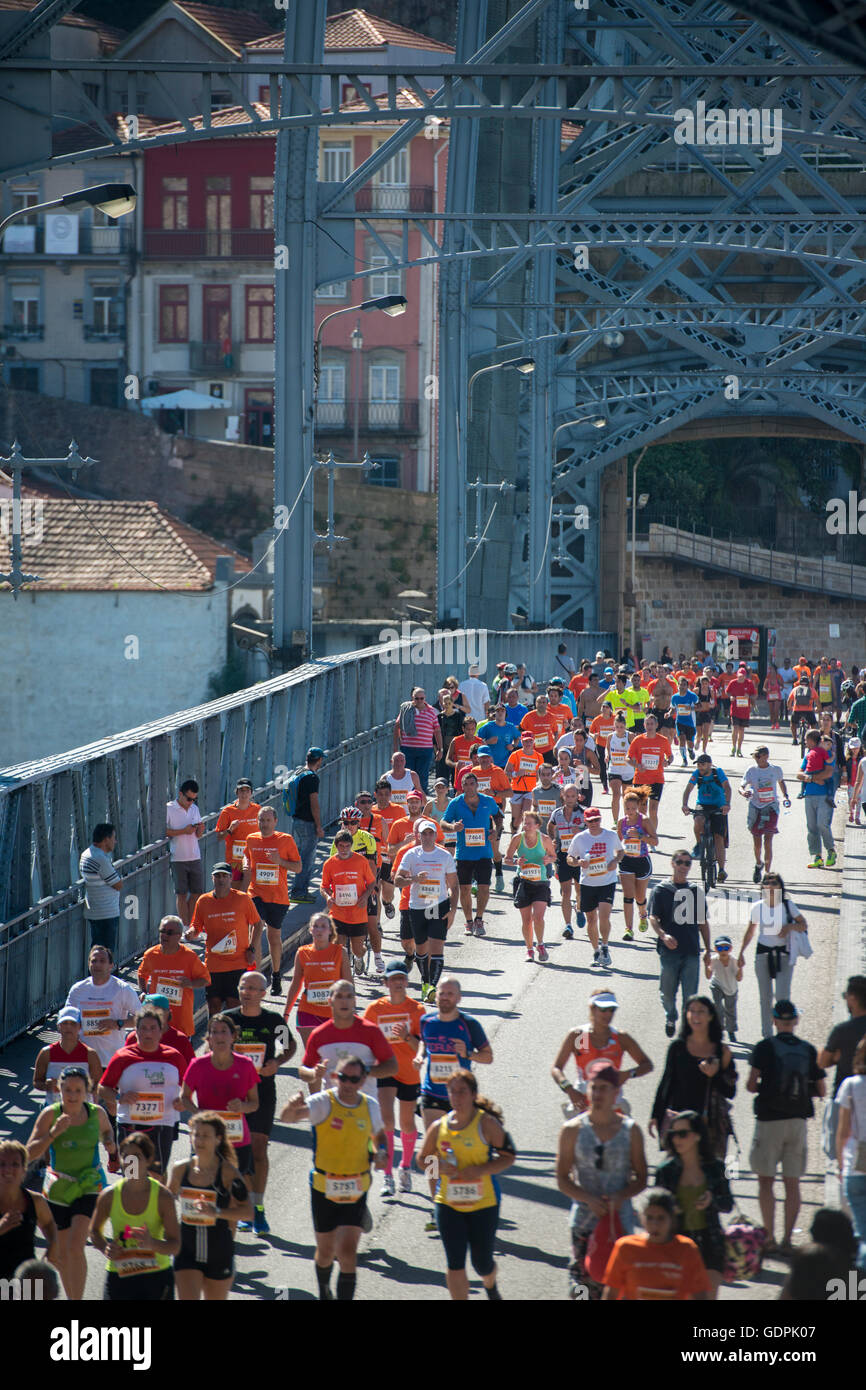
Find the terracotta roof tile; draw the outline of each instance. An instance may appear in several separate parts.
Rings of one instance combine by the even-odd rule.
[[[127,31],[114,26],[104,24],[100,21],[78,14],[73,11],[65,15],[58,23],[91,29],[99,36],[102,53],[111,53],[127,38]],[[40,0],[0,0],[0,11],[32,11]]]
[[[215,7],[204,4],[191,3],[187,0],[174,0],[175,5],[236,55],[240,55],[243,46],[267,34],[268,26],[257,16],[249,12]]]
[[[362,9],[352,9],[328,17],[326,22],[325,43],[326,51],[347,50],[381,50],[390,45],[453,55],[453,47],[406,27],[371,15]],[[278,31],[247,45],[255,52],[282,51],[284,46],[284,31]]]
[[[230,548],[163,511],[154,501],[46,499],[42,500],[41,521],[31,525],[30,534],[22,536],[22,558],[25,569],[40,576],[40,583],[24,587],[47,591],[157,591],[162,587],[172,592],[207,591],[213,586],[216,561],[219,555],[232,555],[237,569],[247,572],[251,564]],[[8,565],[7,542],[4,537],[0,547],[3,569]]]
[[[245,108],[241,106],[233,106],[219,109],[211,113],[211,126],[215,129],[222,129],[247,122],[249,118]],[[147,136],[169,135],[176,132],[180,135],[185,129],[179,121],[161,123],[146,117],[139,117],[139,135],[143,138]],[[250,102],[261,120],[271,120],[270,106],[259,102]],[[244,136],[266,136],[274,140],[276,131],[271,130],[262,132],[243,132]],[[199,116],[190,116],[190,122],[197,131],[203,129],[203,118]],[[126,120],[122,115],[114,118],[123,133],[126,128]]]

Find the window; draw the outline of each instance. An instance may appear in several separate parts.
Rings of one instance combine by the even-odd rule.
[[[373,178],[375,182],[383,185],[394,186],[407,186],[409,181],[408,174],[408,149],[404,147],[398,151],[394,156],[383,165]]]
[[[368,418],[370,429],[385,426],[393,426],[399,424],[400,400],[400,367],[396,364],[372,364],[369,369]]]
[[[189,294],[187,285],[159,285],[159,341],[169,343],[173,342],[184,343],[189,339]]]
[[[95,367],[90,369],[90,404],[95,405],[116,408],[119,402],[119,372],[117,367]]]
[[[381,273],[368,276],[369,290],[369,297],[374,298],[403,293],[403,276],[401,271],[393,268],[389,259],[385,254],[378,250],[369,255],[369,266],[374,267],[389,267]]]
[[[121,326],[119,287],[115,285],[93,285],[92,290],[92,329],[94,334],[107,335],[114,335],[119,333]]]
[[[249,285],[245,286],[245,336],[247,342],[274,342],[274,285]]]
[[[20,336],[38,331],[40,317],[40,292],[38,284],[21,284],[12,287],[12,327]]]
[[[400,460],[399,456],[379,455],[371,456],[371,461],[377,463],[378,467],[364,475],[368,484],[395,488],[400,486]]]
[[[205,179],[206,256],[231,256],[231,205],[230,178],[226,176],[211,176]]]
[[[184,177],[162,178],[162,228],[166,230],[185,230],[188,226],[188,180]]]
[[[33,189],[13,189],[11,194],[12,212],[17,212],[23,208],[35,206],[39,200],[38,190]],[[17,226],[36,226],[36,216],[31,213],[15,220]]]
[[[345,420],[345,395],[346,373],[344,363],[325,363],[320,370],[316,420],[319,427],[342,426]]]
[[[341,87],[341,105],[350,102],[360,102],[362,99],[357,88],[362,87],[369,95],[371,92],[371,83],[356,83],[344,82]]]
[[[352,143],[324,143],[321,150],[321,181],[326,182],[345,182],[352,170]]]
[[[344,299],[347,294],[347,282],[333,282],[335,283],[323,286],[316,290],[315,294],[316,300],[321,300]]]
[[[274,225],[274,207],[273,180],[272,176],[250,176],[250,228],[255,229],[271,229]]]
[[[11,388],[17,390],[25,390],[35,392],[39,392],[39,368],[27,366],[9,366],[7,370],[8,374],[8,383]]]
[[[224,92],[212,92],[211,96],[210,105],[211,113],[224,108],[230,106],[232,101],[231,93],[222,91]]]

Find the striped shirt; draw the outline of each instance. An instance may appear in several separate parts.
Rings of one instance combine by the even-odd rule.
[[[428,703],[420,708],[413,707],[416,730],[415,735],[409,735],[401,724],[400,740],[401,746],[409,748],[429,748],[434,746],[434,730],[439,730],[439,722],[437,713]]]

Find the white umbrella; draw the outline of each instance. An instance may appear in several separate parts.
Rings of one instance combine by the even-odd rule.
[[[141,403],[142,410],[147,411],[163,408],[188,410],[227,409],[227,403],[223,400],[188,388],[184,388],[174,392],[145,398]]]

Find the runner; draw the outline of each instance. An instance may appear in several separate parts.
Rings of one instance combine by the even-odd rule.
[[[673,1195],[659,1187],[647,1193],[643,1213],[644,1233],[622,1237],[616,1241],[605,1272],[602,1300],[644,1301],[649,1300],[704,1301],[713,1298],[713,1287],[697,1246],[689,1237],[675,1234],[675,1205]]]
[[[674,728],[674,718],[671,708],[671,702],[676,689],[670,676],[671,668],[668,664],[660,667],[659,675],[649,682],[647,688],[651,698],[653,710],[658,720],[658,732],[664,736],[667,730]]]
[[[144,1132],[132,1132],[120,1145],[120,1154],[127,1176],[100,1195],[90,1222],[89,1240],[99,1252],[108,1255],[103,1301],[172,1301],[175,1294],[171,1258],[180,1250],[180,1237],[174,1199],[166,1187],[148,1174],[156,1156],[153,1143]],[[110,1220],[113,1238],[108,1242],[102,1234],[105,1223]]]
[[[287,1022],[296,997],[298,1002],[296,1025],[304,1047],[314,1029],[331,1017],[330,990],[335,980],[342,979],[352,983],[347,949],[337,940],[336,925],[326,913],[315,913],[308,924],[311,943],[300,946],[297,951],[284,1014]]]
[[[548,713],[557,726],[557,739],[568,726],[574,713],[570,705],[563,700],[564,682],[554,677],[547,685]]]
[[[253,1167],[252,1188],[249,1195],[253,1206],[252,1229],[257,1234],[267,1234],[270,1230],[264,1211],[264,1196],[269,1172],[268,1145],[274,1121],[276,1105],[276,1074],[284,1063],[290,1061],[296,1050],[296,1042],[279,1014],[261,1007],[267,988],[266,978],[260,972],[248,971],[241,978],[239,985],[240,1007],[226,1014],[239,1028],[239,1038],[234,1045],[234,1053],[248,1057],[258,1072],[259,1107],[248,1116]],[[250,1230],[249,1218],[240,1218],[239,1229]]]
[[[732,661],[727,661],[719,679],[720,684],[719,703],[720,711],[726,722],[727,727],[731,729],[731,698],[728,692],[728,686],[736,677],[736,672]]]
[[[644,733],[644,721],[646,709],[650,702],[650,694],[643,684],[641,671],[635,669],[631,674],[622,695],[632,714],[631,730],[635,736]]]
[[[320,1302],[335,1298],[329,1284],[335,1258],[339,1265],[336,1294],[337,1301],[350,1301],[355,1297],[357,1252],[361,1232],[373,1227],[366,1198],[371,1184],[371,1152],[375,1147],[374,1168],[383,1170],[388,1158],[381,1112],[377,1100],[359,1090],[368,1073],[365,1064],[354,1052],[344,1056],[335,1075],[336,1087],[305,1097],[299,1091],[281,1111],[281,1122],[291,1124],[307,1119],[313,1131],[313,1165],[310,1175],[312,1212],[316,1243],[315,1263]]]
[[[693,859],[698,859],[700,855],[699,841],[703,834],[705,814],[709,816],[714,837],[716,861],[718,866],[717,880],[720,884],[726,881],[725,856],[728,837],[728,815],[731,797],[731,785],[722,769],[713,766],[711,756],[702,753],[697,760],[697,765],[685,786],[682,803],[683,814],[693,816],[696,843],[691,853]],[[693,786],[696,789],[696,810],[692,812],[688,804]],[[735,728],[737,717],[734,713]]]
[[[174,1279],[179,1301],[222,1301],[228,1298],[234,1275],[234,1221],[248,1222],[253,1213],[247,1188],[234,1163],[234,1155],[226,1135],[225,1125],[217,1112],[204,1110],[192,1117],[188,1126],[192,1153],[190,1159],[173,1165],[168,1189],[180,1203],[180,1249],[174,1259]]]
[[[188,1035],[177,1030],[171,1023],[171,1006],[167,997],[161,994],[142,994],[141,999],[141,1007],[154,1009],[159,1017],[161,1025],[160,1041],[162,1045],[172,1048],[179,1053],[187,1066],[194,1059],[195,1053],[193,1045]],[[128,1046],[137,1042],[137,1035],[134,1029],[126,1034],[123,1045]],[[173,1138],[177,1138],[177,1128]]]
[[[260,1107],[258,1071],[249,1057],[234,1050],[240,1034],[237,1022],[225,1012],[210,1017],[206,1036],[210,1052],[195,1059],[186,1071],[181,1099],[183,1110],[215,1110],[223,1120],[227,1136],[234,1148],[237,1166],[249,1189],[251,1185],[252,1163],[251,1139],[247,1116],[256,1112]]]
[[[381,775],[380,779],[388,782],[391,788],[391,794],[393,802],[405,811],[407,795],[413,789],[420,793],[422,800],[426,799],[426,788],[422,787],[417,773],[407,767],[405,754],[398,750],[392,754],[390,769]]]
[[[562,803],[562,790],[554,780],[554,770],[549,764],[543,763],[539,766],[538,773],[539,780],[532,793],[532,810],[538,818],[542,826],[546,827],[551,817]]]
[[[365,858],[374,876],[378,875],[381,859],[381,846],[372,830],[363,828],[365,817],[360,807],[355,805],[344,807],[340,813],[340,828],[352,832],[352,852]],[[385,965],[382,950],[382,936],[378,923],[379,901],[374,887],[367,900],[367,931],[374,954],[374,967],[377,974],[382,975]],[[329,858],[337,854],[336,843],[332,843]],[[395,826],[403,824],[402,820],[392,822],[392,832]],[[367,818],[370,824],[375,824],[371,813]],[[381,830],[381,820],[379,820],[380,834]]]
[[[601,705],[600,711],[592,720],[589,726],[589,732],[594,739],[596,755],[599,763],[601,783],[604,791],[608,793],[608,762],[606,754],[608,741],[615,728],[615,720],[613,706],[608,700],[604,700]]]
[[[593,949],[592,968],[613,968],[608,945],[610,929],[610,916],[615,894],[618,866],[624,854],[624,848],[615,832],[601,829],[601,812],[592,806],[584,812],[586,828],[573,838],[568,848],[568,865],[581,868],[581,906],[587,917],[587,929]]]
[[[538,776],[538,770],[544,761],[541,754],[536,752],[534,746],[534,737],[530,730],[521,731],[521,745],[520,750],[509,756],[505,771],[511,782],[511,833],[514,834],[519,829],[524,812],[532,803],[532,797]]]
[[[82,1040],[97,1053],[103,1070],[122,1041],[123,1034],[139,1011],[139,1000],[133,988],[113,975],[114,959],[108,947],[96,946],[91,949],[88,959],[89,977],[74,984],[69,991],[65,1006],[79,1009],[82,1022]]]
[[[517,864],[518,872],[515,878],[514,904],[519,909],[526,951],[527,964],[535,961],[533,937],[537,946],[537,958],[540,963],[548,961],[548,953],[543,941],[545,912],[551,901],[548,869],[555,861],[554,845],[547,835],[541,833],[541,815],[532,810],[524,816],[523,832],[512,837],[507,851],[506,862]]]
[[[687,752],[693,763],[695,759],[694,742],[696,730],[696,708],[699,703],[699,696],[695,694],[685,673],[680,673],[677,690],[671,699],[671,708],[676,722],[675,727],[683,764],[688,765]]]
[[[657,833],[659,805],[664,787],[664,769],[673,763],[673,751],[669,740],[658,732],[658,716],[649,710],[645,717],[645,733],[634,738],[629,747],[629,759],[635,769],[634,784],[636,788],[644,786],[649,789],[648,820],[653,833]]]
[[[588,736],[578,720],[574,720],[572,729],[562,736],[557,745],[557,755],[568,750],[570,756],[572,774],[581,794],[581,805],[592,805],[593,795],[591,772],[600,777],[600,766],[594,739]]]
[[[334,840],[336,854],[324,862],[320,887],[326,896],[328,913],[336,926],[340,945],[353,950],[355,974],[365,974],[364,945],[368,929],[368,899],[374,888],[375,876],[367,859],[353,851],[353,835],[351,830],[339,830]]]
[[[613,733],[607,739],[608,774],[612,800],[611,809],[614,825],[619,817],[621,795],[624,783],[630,783],[634,776],[634,770],[629,757],[629,749],[631,736],[628,731],[626,717],[622,711],[615,716]]]
[[[258,816],[261,806],[252,799],[252,782],[245,778],[238,778],[236,785],[236,800],[221,809],[214,830],[225,839],[225,860],[232,865],[232,882],[239,884],[243,877],[243,863],[245,843],[248,834],[258,829]]]
[[[14,1278],[20,1265],[35,1258],[35,1231],[38,1226],[46,1242],[45,1259],[59,1270],[60,1266],[57,1228],[49,1207],[43,1196],[27,1189],[24,1184],[27,1167],[27,1150],[24,1144],[14,1140],[4,1139],[0,1141],[0,1279],[6,1281]]]
[[[501,893],[505,891],[502,867],[502,855],[500,847],[500,839],[504,823],[504,811],[506,796],[510,793],[511,785],[509,778],[501,767],[495,765],[490,748],[485,745],[479,745],[475,750],[476,761],[471,768],[477,779],[478,793],[494,798],[497,806],[491,840],[493,853],[493,865],[495,877],[494,891]]]
[[[381,862],[378,873],[378,880],[383,908],[387,919],[393,919],[395,914],[393,902],[394,890],[391,880],[391,857],[387,847],[388,835],[393,822],[405,816],[405,806],[396,804],[392,799],[391,784],[387,779],[381,778],[375,783],[374,790],[376,805],[374,815],[378,816],[381,826],[379,841],[381,849]]]
[[[439,777],[434,783],[433,795],[425,806],[422,814],[423,818],[432,820],[440,827],[451,798],[448,780],[444,777]],[[455,832],[451,831],[447,833],[443,832],[443,847],[453,854],[456,847],[457,838]]]
[[[482,722],[477,731],[480,742],[475,751],[476,759],[481,745],[488,748],[493,763],[497,769],[504,770],[510,755],[520,747],[520,731],[507,717],[507,711],[504,704],[497,704],[493,711],[493,717]]]
[[[297,874],[301,872],[301,856],[295,841],[291,835],[276,831],[277,813],[270,807],[263,807],[258,814],[258,830],[248,833],[245,845],[243,865],[243,888],[248,891],[259,916],[266,926],[271,966],[271,994],[281,995],[282,925],[289,906],[287,871]]]
[[[87,1071],[89,1078],[89,1091],[95,1092],[104,1068],[96,1051],[83,1042],[81,1036],[82,1017],[79,1008],[63,1007],[58,1015],[57,1028],[60,1036],[58,1041],[40,1049],[35,1062],[32,1086],[35,1090],[47,1092],[49,1096],[55,1096],[58,1092],[57,1078],[66,1067],[78,1065]]]
[[[624,796],[624,817],[618,821],[618,834],[625,851],[619,866],[620,878],[623,894],[623,910],[625,921],[624,941],[634,940],[633,925],[634,902],[637,902],[640,932],[646,932],[648,926],[647,911],[647,885],[652,872],[652,864],[648,852],[650,847],[658,845],[658,837],[645,820],[645,813],[650,794],[646,787],[631,788]]]
[[[471,764],[475,748],[483,742],[477,733],[477,722],[473,716],[467,714],[464,719],[463,726],[461,733],[453,738],[446,756],[446,765],[452,769],[452,782],[455,778],[458,769]]]
[[[618,1072],[620,1088],[615,1103],[619,1113],[630,1113],[630,1106],[622,1095],[622,1088],[627,1081],[647,1075],[653,1070],[653,1064],[632,1036],[612,1028],[612,1018],[619,1005],[615,994],[605,986],[592,991],[589,1002],[589,1021],[570,1030],[563,1041],[551,1069],[552,1076],[578,1114],[587,1108],[587,1075],[589,1067],[600,1060],[606,1062]],[[571,1058],[575,1061],[577,1072],[577,1085],[568,1080],[564,1069]],[[622,1062],[626,1053],[636,1063],[635,1067],[622,1071]]]
[[[743,757],[742,748],[744,731],[748,727],[750,716],[756,714],[758,689],[756,683],[751,680],[747,667],[741,663],[735,678],[727,684],[727,695],[731,702],[732,738],[732,756]]]
[[[695,712],[697,736],[703,752],[707,751],[708,742],[712,740],[712,728],[717,706],[717,702],[713,679],[706,671],[697,681],[694,688],[694,692],[697,698]]]
[[[769,764],[769,750],[765,745],[755,749],[756,766],[747,770],[741,781],[738,793],[749,801],[747,820],[748,828],[752,835],[755,859],[753,882],[760,884],[763,872],[771,871],[772,855],[772,841],[778,830],[779,804],[777,787],[781,787],[785,808],[791,806],[781,767]]]
[[[194,1034],[194,992],[197,987],[210,985],[212,981],[210,971],[195,951],[181,944],[183,925],[179,917],[172,915],[161,918],[158,930],[159,942],[144,953],[138,968],[138,983],[143,994],[160,993],[169,1001],[172,1025],[189,1038]]]
[[[99,1143],[113,1156],[117,1151],[110,1120],[102,1107],[87,1100],[89,1077],[86,1067],[75,1065],[63,1069],[58,1079],[59,1099],[42,1110],[36,1120],[27,1145],[27,1162],[32,1163],[48,1153],[43,1189],[58,1233],[57,1264],[68,1300],[79,1301],[83,1296],[87,1273],[85,1249],[90,1223],[99,1192],[105,1187],[106,1177],[99,1160]]]
[[[457,831],[456,865],[460,894],[460,900],[465,919],[465,934],[482,937],[486,935],[483,916],[489,897],[493,858],[491,841],[498,807],[492,797],[478,795],[476,774],[469,772],[464,778],[464,791],[450,802],[441,824],[443,832]],[[473,915],[471,887],[473,880],[477,886],[477,905]]]
[[[393,1169],[395,1141],[395,1099],[399,1107],[399,1119],[402,1156],[398,1171],[398,1190],[402,1193],[412,1192],[411,1170],[417,1139],[415,1120],[416,1108],[420,1093],[420,1085],[413,1061],[420,1039],[420,1024],[424,1014],[423,1007],[407,995],[408,973],[403,963],[396,960],[387,965],[385,980],[389,994],[368,1004],[362,1019],[379,1027],[397,1058],[398,1068],[395,1074],[377,1080],[378,1095],[383,1121],[387,1158],[382,1181],[382,1197],[395,1196]]]
[[[767,666],[767,671],[762,688],[768,702],[771,730],[780,729],[780,714],[782,703],[782,682],[777,667],[771,663]]]
[[[351,1055],[358,1057],[365,1068],[365,1077],[361,1084],[363,1091],[373,1099],[377,1091],[372,1082],[397,1074],[398,1063],[390,1044],[386,1041],[380,1028],[356,1016],[356,997],[352,982],[334,981],[330,991],[330,1017],[317,1027],[308,1039],[303,1058],[298,1067],[299,1078],[315,1090],[332,1086],[342,1063]]]
[[[418,1162],[426,1171],[432,1161],[438,1165],[440,1176],[433,1207],[446,1258],[446,1282],[452,1300],[468,1301],[469,1283],[465,1270],[467,1250],[490,1300],[502,1300],[498,1289],[494,1247],[501,1195],[496,1176],[512,1165],[517,1157],[513,1143],[503,1126],[502,1109],[478,1094],[478,1081],[471,1071],[455,1067],[446,1082],[450,1111],[430,1124]]]
[[[574,939],[571,924],[572,896],[572,884],[574,884],[574,905],[578,929],[586,925],[586,916],[581,909],[580,886],[580,867],[568,864],[567,847],[576,835],[584,829],[584,812],[579,803],[578,787],[572,785],[561,788],[562,804],[554,812],[547,824],[547,833],[554,842],[556,854],[556,874],[560,885],[561,907],[564,924],[562,935],[567,940]]]
[[[437,825],[434,821],[421,819],[416,829],[421,844],[407,848],[394,879],[396,888],[410,887],[408,910],[410,926],[422,979],[421,994],[422,1004],[433,996],[444,965],[444,948],[447,932],[454,920],[458,898],[458,875],[455,860],[449,852],[436,844]]]
[[[153,1173],[162,1181],[167,1175],[178,1114],[183,1108],[180,1099],[181,1083],[187,1068],[187,1060],[175,1049],[162,1043],[163,1021],[157,1009],[145,1007],[136,1019],[135,1040],[119,1048],[112,1058],[101,1079],[98,1094],[100,1104],[113,1111],[117,1106],[118,1138],[120,1144],[133,1133],[146,1133],[154,1149]]]
[[[247,969],[258,966],[262,923],[253,900],[246,892],[231,888],[231,866],[225,861],[214,865],[212,870],[213,890],[198,899],[191,924],[185,933],[185,939],[192,940],[203,930],[205,937],[205,965],[212,977],[205,994],[209,1013],[212,1017],[227,1007],[238,1007],[238,984],[241,976]]]
[[[431,1125],[450,1109],[446,1081],[458,1067],[471,1071],[472,1063],[489,1064],[493,1062],[493,1050],[482,1027],[475,1018],[461,1012],[460,1006],[462,991],[459,981],[454,975],[442,975],[436,990],[436,1012],[424,1014],[420,1024],[421,1042],[413,1062],[421,1077],[421,1111],[425,1133],[429,1133]],[[438,1180],[428,1171],[431,1200],[435,1198]],[[425,1231],[438,1229],[432,1212],[424,1227]]]
[[[548,696],[540,693],[536,698],[535,707],[524,715],[520,725],[521,735],[526,729],[533,735],[533,748],[542,755],[543,760],[553,765],[554,761],[553,748],[560,731],[557,720],[550,714]]]

